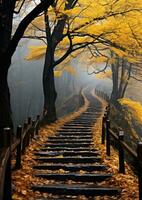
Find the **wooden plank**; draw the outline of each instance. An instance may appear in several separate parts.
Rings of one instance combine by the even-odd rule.
[[[71,164],[73,165],[69,164],[39,164],[41,165],[37,165],[33,167],[33,169],[44,170],[57,170],[62,169],[66,171],[70,171],[74,172],[82,170],[85,171],[90,171],[88,172],[95,171],[103,171],[107,169],[108,168],[104,165],[98,164],[99,165],[83,164]]]
[[[87,147],[91,146],[91,143],[56,143],[50,144],[52,143],[46,143],[48,144],[44,144],[41,146],[48,147]]]
[[[46,150],[51,151],[73,151],[71,150],[78,151],[89,151],[87,150],[94,151],[99,151],[96,149],[94,149],[90,147],[84,147],[86,148],[82,147],[45,147],[37,149],[37,152],[39,150],[44,151],[48,151]]]
[[[59,158],[60,157],[56,158],[52,158],[42,157],[37,157],[39,158],[35,158],[34,160],[42,162],[46,162],[61,163],[90,163],[101,162],[101,158],[99,157],[65,157],[61,158],[63,157]]]
[[[95,196],[104,196],[106,195],[111,196],[118,195],[120,192],[120,190],[116,188],[110,187],[103,187],[95,185],[90,185],[90,186],[86,184],[87,185],[72,185],[64,184],[60,185],[56,184],[58,185],[38,185],[32,186],[32,188],[35,192],[36,191],[58,194],[69,195],[78,195]]]
[[[47,179],[52,180],[64,181],[71,180],[78,182],[101,182],[107,179],[112,177],[112,174],[81,174],[69,173],[63,174],[55,173],[47,174],[49,173],[44,174],[46,173],[37,173],[39,174],[34,174],[34,176]]]
[[[48,151],[50,152],[46,151],[38,151],[40,152],[35,152],[34,155],[39,156],[46,156],[44,157],[48,156],[46,157],[51,156],[49,157],[53,156],[52,157],[63,155],[61,156],[86,156],[90,157],[92,156],[96,156],[101,155],[96,151],[93,152],[89,151],[59,151],[61,152],[57,151],[52,152]]]

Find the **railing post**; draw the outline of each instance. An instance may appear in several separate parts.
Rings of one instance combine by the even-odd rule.
[[[107,156],[110,156],[110,120],[107,119],[106,122],[106,152]]]
[[[3,134],[4,142],[4,147],[6,148],[10,148],[10,154],[7,164],[5,173],[5,177],[4,190],[4,200],[10,200],[12,199],[12,195],[11,182],[11,133],[12,135],[11,130],[10,128],[4,128]]]
[[[26,122],[25,121],[23,129],[26,130],[28,126],[28,123]]]
[[[29,146],[30,142],[31,134],[31,130],[29,129],[27,133],[25,137],[26,137],[26,147]],[[32,127],[31,126],[32,121],[31,117],[28,117],[28,126],[29,128]],[[29,127],[29,126],[30,126],[30,127]]]
[[[22,149],[21,151],[22,143],[22,126],[18,126],[17,129],[17,133],[16,134],[17,140],[18,138],[20,142],[19,143],[17,147],[16,162],[15,168],[18,169],[22,168],[21,167],[21,157]]]
[[[37,115],[37,120],[36,118],[37,123],[36,130],[36,135],[38,135],[39,129],[39,121],[40,117],[41,116]]]
[[[102,139],[101,143],[104,144],[105,144],[105,134],[106,130],[105,129],[105,125],[104,127],[106,120],[106,115],[104,114],[102,121]]]
[[[31,117],[28,117],[28,125],[31,125],[32,119],[31,121]]]
[[[139,200],[142,200],[142,142],[139,142],[137,146],[137,152],[138,166],[138,174],[139,188]]]
[[[31,139],[33,139],[34,138],[35,130],[34,124],[35,126],[35,120],[32,120],[32,126]]]
[[[124,155],[124,151],[123,147],[121,143],[121,141],[124,141],[124,131],[121,130],[121,132],[120,130],[118,136],[119,140],[119,144],[118,142],[119,148],[118,146],[119,150],[119,172],[125,174],[125,166]]]
[[[22,140],[22,154],[24,154],[26,147],[27,140],[26,135]],[[24,124],[24,132],[27,131],[28,123],[26,121]]]
[[[29,146],[31,137],[31,130],[29,128],[29,132],[28,130],[26,137],[27,139],[27,143],[26,146]],[[31,117],[28,117],[28,126],[32,127],[30,126],[32,126],[32,121]]]

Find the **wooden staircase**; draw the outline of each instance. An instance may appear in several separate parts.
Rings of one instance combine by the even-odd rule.
[[[115,196],[120,194],[119,188],[112,187],[107,184],[107,180],[111,179],[113,175],[107,172],[107,167],[103,163],[100,152],[94,148],[93,142],[93,138],[91,130],[93,125],[100,114],[101,108],[101,103],[86,91],[85,94],[90,103],[86,111],[80,115],[80,116],[64,125],[61,130],[58,131],[55,136],[49,137],[47,141],[39,150],[35,151],[35,153],[37,164],[33,167],[35,171],[34,176],[42,178],[46,180],[54,180],[54,184],[33,185],[32,187],[33,191],[40,191],[42,197],[42,192],[50,194],[50,197],[46,198],[37,198],[37,200],[50,200],[56,199],[60,200],[77,199],[79,195],[85,195],[88,200],[91,196],[93,200],[97,196]],[[62,170],[62,173],[59,171]]]

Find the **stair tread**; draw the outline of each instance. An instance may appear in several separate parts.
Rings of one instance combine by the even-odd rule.
[[[56,139],[52,140],[54,139],[50,139],[45,142],[49,143],[53,143],[54,145],[54,143],[67,144],[65,143],[69,144],[67,143],[72,144],[73,142],[73,144],[77,143],[78,145],[78,143],[82,144],[87,143],[92,143],[92,140],[85,139],[87,140],[83,139],[85,140],[80,139],[76,140],[77,139]]]
[[[104,165],[99,164],[97,165],[81,164],[77,165],[79,164],[73,164],[75,165],[71,164],[73,165],[69,164],[68,165],[66,164],[51,164],[53,165],[49,164],[40,164],[35,166],[32,168],[37,169],[42,169],[57,170],[61,169],[69,171],[78,171],[82,170],[89,171],[102,171],[107,169],[108,168]]]
[[[91,143],[54,143],[50,144],[52,143],[46,143],[48,144],[44,144],[41,146],[48,147],[58,147],[56,146],[61,147],[88,147],[92,145]]]
[[[85,139],[92,139],[92,136],[76,136],[78,135],[74,136],[76,135],[72,136],[61,136],[58,135],[50,137],[47,138],[52,140],[53,138],[53,140],[56,139],[82,139],[80,140]]]
[[[37,150],[48,151],[46,150],[51,151],[84,151],[89,150],[93,151],[97,151],[99,150],[88,147],[85,148],[81,147],[56,147],[52,148],[48,147],[42,147],[44,148],[40,148]]]
[[[61,155],[66,156],[71,156],[75,155],[82,156],[86,156],[90,157],[91,156],[95,156],[100,155],[99,152],[95,151],[97,152],[93,152],[89,151],[91,152],[87,151],[59,151],[61,152],[58,151],[54,152],[56,151],[52,152],[44,151],[38,151],[40,152],[35,152],[34,155],[39,156],[57,156]]]
[[[86,162],[84,163],[89,162],[89,163],[100,162],[101,160],[101,158],[99,157],[59,157],[61,158],[57,157],[56,158],[52,157],[54,158],[44,157],[39,157],[34,159],[37,161],[52,162],[57,163],[59,162],[64,163],[62,162],[67,163],[73,163],[71,162],[75,163],[73,162],[78,163],[82,163]]]
[[[101,182],[113,176],[111,175],[113,174],[82,174],[68,173],[64,174],[54,173],[35,173],[37,174],[33,174],[37,177],[39,177],[48,179],[63,180],[61,181],[65,180],[63,181],[68,180],[72,180],[82,182]]]
[[[35,191],[46,192],[50,193],[59,194],[77,195],[98,196],[109,195],[111,196],[116,195],[120,193],[120,189],[113,187],[92,185],[85,184],[81,185],[73,184],[75,185],[63,184],[56,184],[52,185],[36,185],[32,186],[32,189]]]

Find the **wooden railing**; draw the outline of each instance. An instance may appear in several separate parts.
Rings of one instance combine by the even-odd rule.
[[[104,92],[97,89],[95,89],[95,91],[96,95],[101,97],[102,98],[106,101],[109,102],[109,98],[110,99],[108,95],[109,94],[107,94]]]
[[[137,144],[137,149],[136,151],[131,148],[124,140],[124,135],[125,135],[123,130],[118,130],[113,131],[111,127],[111,122],[109,118],[110,108],[111,107],[107,106],[102,120],[102,132],[101,143],[105,145],[106,145],[106,155],[109,156],[111,155],[111,147],[110,149],[111,144],[111,140],[114,140],[116,145],[117,145],[118,149],[119,165],[118,163],[119,172],[125,174],[125,152],[127,152],[130,158],[134,159],[136,163],[135,169],[137,170],[138,179],[139,187],[139,200],[142,200],[142,142],[139,141]],[[95,93],[104,99],[107,99],[103,97],[105,96],[104,93],[97,90],[97,93]]]
[[[43,118],[38,115],[36,121],[30,119],[32,118],[28,118],[27,122],[23,126],[18,126],[17,129],[16,136],[13,138],[11,138],[12,134],[12,132],[10,128],[4,128],[3,132],[1,134],[1,144],[0,163],[0,200],[11,200],[12,198],[11,173],[12,168],[16,169],[20,169],[21,167],[21,157],[25,152],[27,146],[29,146],[31,140],[38,135],[38,131],[40,126],[41,118]],[[11,161],[13,158],[14,156],[15,160],[15,164],[16,165],[12,166]]]

